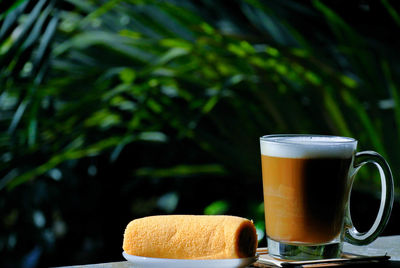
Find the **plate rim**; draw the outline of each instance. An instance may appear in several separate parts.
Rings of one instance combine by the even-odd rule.
[[[190,262],[197,263],[214,263],[218,262],[222,263],[231,262],[237,262],[237,264],[248,263],[250,263],[248,265],[257,261],[259,256],[257,253],[255,256],[243,258],[220,259],[183,259],[163,258],[149,257],[133,255],[129,254],[124,251],[123,250],[122,254],[126,260],[132,262],[132,261],[128,259],[129,257],[136,258],[140,263],[151,261],[162,263],[168,262],[173,263],[179,262],[182,263],[192,263]]]

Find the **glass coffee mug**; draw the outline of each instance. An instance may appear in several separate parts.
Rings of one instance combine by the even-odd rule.
[[[384,158],[377,153],[372,151],[356,152],[357,140],[345,137],[316,135],[268,135],[260,138],[266,230],[269,254],[274,257],[281,259],[294,260],[305,260],[331,258],[340,257],[343,241],[358,245],[368,244],[375,240],[385,227],[390,215],[393,203],[393,181],[390,169]],[[354,178],[360,167],[367,163],[373,163],[378,169],[380,174],[382,191],[380,208],[376,219],[370,230],[364,233],[358,232],[354,226],[351,219],[349,202],[350,194]]]

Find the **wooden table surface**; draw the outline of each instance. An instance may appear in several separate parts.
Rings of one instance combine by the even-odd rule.
[[[354,246],[347,243],[344,244],[344,251],[346,252],[363,255],[371,256],[384,255],[386,254],[391,257],[388,265],[383,267],[397,267],[400,268],[400,234],[395,236],[388,236],[380,237],[372,243],[366,246]],[[132,264],[126,261],[119,261],[115,262],[104,263],[94,264],[81,265],[71,266],[65,266],[63,267],[82,268],[130,268],[134,267]],[[121,251],[121,260],[123,259]],[[382,267],[380,264],[379,267]]]

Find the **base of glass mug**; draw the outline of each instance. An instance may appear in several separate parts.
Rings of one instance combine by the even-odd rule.
[[[323,259],[336,258],[340,257],[342,249],[341,243],[335,241],[335,242],[324,244],[315,245],[301,244],[280,242],[267,238],[268,246],[268,252],[272,257],[280,259],[289,260],[310,260]]]

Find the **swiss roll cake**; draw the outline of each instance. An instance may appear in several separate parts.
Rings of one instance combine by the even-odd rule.
[[[241,217],[220,215],[166,215],[162,216],[151,216],[132,220],[127,226],[124,233],[123,246],[124,252],[131,255],[158,258],[185,259],[226,259],[251,257],[255,255],[258,244],[255,226],[252,221]]]

